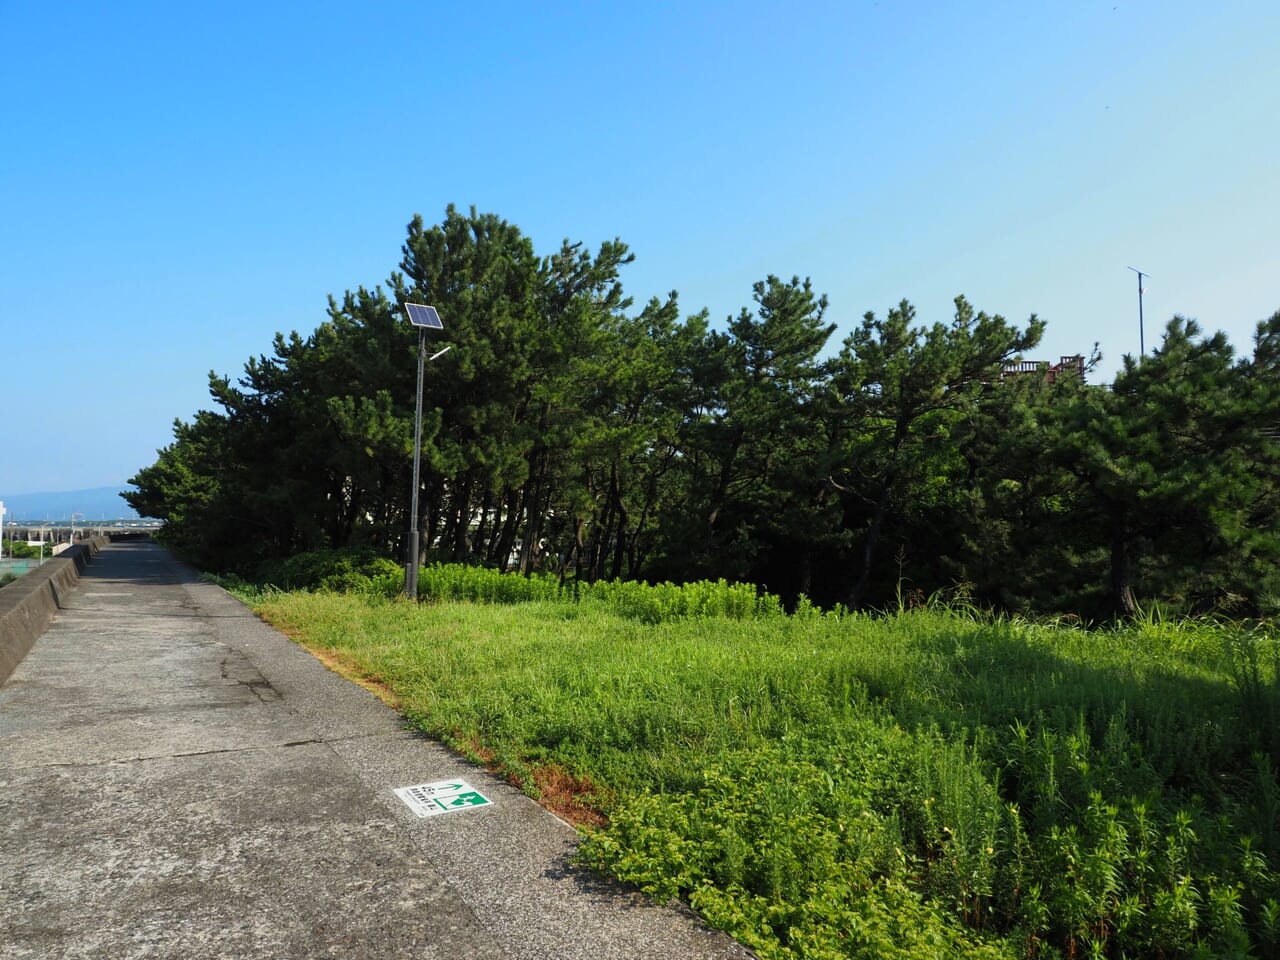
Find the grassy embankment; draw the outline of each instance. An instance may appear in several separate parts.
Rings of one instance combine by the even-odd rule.
[[[600,584],[575,601],[560,597],[554,583],[439,566],[423,573],[423,592],[438,600],[415,607],[369,594],[273,593],[255,599],[257,612],[348,671],[382,686],[421,729],[513,776],[588,827],[580,858],[661,898],[678,897],[765,957],[1275,957],[1280,946],[1280,709],[1276,637],[1263,629],[1159,621],[1094,631],[921,609],[879,619],[802,610],[790,617],[746,588],[709,584],[662,588]]]

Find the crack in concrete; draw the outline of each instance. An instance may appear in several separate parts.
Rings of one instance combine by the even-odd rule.
[[[221,679],[232,681],[237,684],[247,687],[259,702],[266,703],[276,702],[282,699],[281,695],[270,682],[263,677],[243,654],[238,654],[237,657],[223,657],[220,663]],[[234,675],[232,671],[232,662],[234,658],[234,666],[247,668],[244,673],[252,672],[253,676],[246,678]]]
[[[246,747],[232,747],[198,751],[128,757],[118,757],[100,760],[80,761],[64,761],[13,766],[0,764],[0,773],[57,768],[69,768],[100,767],[229,754],[247,753],[312,745],[326,745],[334,741],[313,738],[279,743],[263,744]]]

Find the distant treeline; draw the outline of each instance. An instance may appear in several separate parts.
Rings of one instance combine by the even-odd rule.
[[[306,550],[360,546],[403,559],[409,522],[418,334],[404,319],[403,302],[435,304],[446,326],[430,345],[454,348],[426,365],[421,488],[423,558],[560,574],[568,579],[727,580],[754,583],[792,602],[802,594],[821,605],[880,606],[946,591],[1001,609],[1105,618],[1158,601],[1180,610],[1267,614],[1280,605],[1280,312],[1259,323],[1251,353],[1239,359],[1223,334],[1205,335],[1193,320],[1173,317],[1152,354],[1126,360],[1112,388],[1091,385],[1078,373],[1010,372],[1010,364],[1039,343],[1045,324],[1033,316],[1021,328],[958,299],[951,322],[922,325],[906,300],[880,317],[869,312],[833,353],[827,300],[804,281],[769,276],[753,286],[753,304],[714,329],[705,311],[682,318],[675,293],[633,311],[618,277],[633,256],[621,241],[604,242],[594,253],[570,241],[542,257],[519,229],[496,216],[449,207],[441,225],[410,222],[400,267],[382,287],[330,299],[329,318],[307,337],[277,335],[271,355],[249,360],[237,381],[211,373],[209,390],[218,408],[175,423],[173,442],[133,478],[127,500],[143,515],[163,518],[167,540],[206,569],[250,571],[255,564]]]

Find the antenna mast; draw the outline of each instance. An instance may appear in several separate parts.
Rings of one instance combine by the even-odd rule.
[[[1145,291],[1143,284],[1143,278],[1151,276],[1150,275],[1130,266],[1129,269],[1137,274],[1138,280],[1138,292],[1140,331],[1140,356],[1145,356],[1144,330],[1143,311],[1143,295]]]

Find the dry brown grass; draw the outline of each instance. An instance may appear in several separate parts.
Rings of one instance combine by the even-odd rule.
[[[400,710],[401,702],[390,686],[381,675],[368,673],[360,668],[353,657],[343,652],[314,648],[307,645],[295,637],[291,637],[319,661],[329,670],[359,685],[373,694],[392,709]]]

